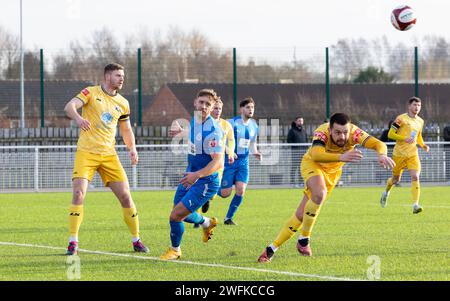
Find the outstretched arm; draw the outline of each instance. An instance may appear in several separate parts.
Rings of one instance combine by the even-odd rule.
[[[363,146],[364,147],[368,149],[372,149],[378,153],[378,163],[383,167],[389,169],[393,168],[395,166],[395,162],[390,158],[387,155],[387,145],[376,138],[372,136],[370,136],[364,141]]]
[[[320,163],[341,162],[356,162],[360,161],[362,157],[362,153],[358,150],[355,149],[344,153],[344,154],[326,152],[325,147],[321,145],[316,143],[311,149],[311,154],[313,161]]]
[[[400,141],[405,141],[408,137],[397,134],[396,130],[395,129],[391,127],[388,133],[388,138],[393,140]]]

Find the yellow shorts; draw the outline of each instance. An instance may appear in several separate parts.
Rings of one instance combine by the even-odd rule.
[[[401,176],[401,173],[402,175],[404,169],[406,168],[409,170],[415,170],[420,171],[421,169],[421,165],[420,160],[418,155],[417,155],[410,157],[406,157],[392,156],[393,161],[397,164],[396,165],[392,170],[392,174],[396,176]]]
[[[108,186],[109,182],[124,182],[129,180],[117,155],[109,155],[105,156],[98,154],[91,153],[83,151],[77,151],[75,155],[75,159],[72,177],[72,181],[75,178],[84,178],[91,182],[96,171],[99,173],[105,186]]]
[[[304,193],[311,199],[311,192],[307,186],[307,182],[311,177],[316,176],[322,176],[325,182],[327,191],[327,197],[329,196],[340,178],[342,173],[342,167],[335,172],[330,173],[323,170],[321,166],[316,163],[302,160],[301,165],[301,174],[304,180],[305,186]]]

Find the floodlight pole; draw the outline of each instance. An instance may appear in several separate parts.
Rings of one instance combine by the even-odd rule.
[[[22,0],[20,0],[20,128],[25,128],[24,99],[24,62],[23,43],[23,39],[22,18]]]

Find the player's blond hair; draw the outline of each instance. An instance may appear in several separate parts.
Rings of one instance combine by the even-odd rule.
[[[223,106],[223,103],[220,96],[217,96],[216,101],[215,105],[216,103],[216,105],[219,104]]]
[[[214,103],[216,103],[218,98],[217,93],[212,89],[201,89],[197,94],[197,98],[200,97],[205,96],[209,97],[210,100]]]

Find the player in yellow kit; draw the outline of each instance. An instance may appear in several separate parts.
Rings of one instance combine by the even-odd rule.
[[[211,113],[212,118],[216,120],[219,124],[224,134],[222,140],[223,145],[225,146],[226,158],[228,160],[229,164],[233,164],[235,157],[234,151],[235,147],[235,141],[233,129],[230,123],[226,120],[221,118],[222,111],[223,107],[223,103],[219,95]],[[202,212],[205,213],[208,211],[210,202],[208,200],[202,207]],[[219,181],[220,183],[223,175],[224,167],[219,170]],[[216,198],[214,196],[212,199]]]
[[[392,157],[397,166],[392,171],[392,177],[388,179],[386,188],[381,197],[380,203],[383,208],[386,207],[389,194],[393,186],[400,181],[404,169],[408,168],[411,178],[411,191],[413,206],[413,214],[421,213],[424,209],[419,205],[420,189],[419,179],[421,167],[417,146],[418,145],[427,152],[429,152],[429,146],[424,143],[422,136],[422,131],[424,123],[423,119],[418,116],[421,109],[421,99],[417,97],[413,97],[409,99],[408,112],[398,116],[392,124],[388,134],[388,138],[396,140],[396,144],[394,148]]]
[[[130,192],[127,176],[120,162],[115,149],[115,142],[116,130],[118,123],[124,141],[127,146],[132,165],[136,165],[138,161],[138,155],[135,144],[135,139],[129,119],[130,111],[128,101],[118,93],[124,83],[124,67],[118,64],[108,64],[104,69],[104,81],[102,85],[88,87],[84,89],[74,98],[67,103],[64,109],[68,117],[75,121],[81,129],[80,136],[78,140],[72,178],[73,196],[69,214],[69,230],[70,234],[67,255],[75,255],[78,251],[78,234],[84,213],[83,205],[88,186],[96,171],[100,174],[104,185],[109,187],[120,201],[122,207],[124,219],[132,235],[132,242],[134,250],[138,252],[148,252],[148,248],[143,245],[139,237],[139,225],[138,214]],[[82,116],[76,111],[82,107]]]
[[[315,130],[312,145],[303,157],[301,164],[301,173],[306,185],[303,198],[295,213],[287,222],[281,230],[277,237],[263,252],[258,259],[259,263],[270,262],[277,249],[288,240],[300,229],[300,237],[297,243],[297,248],[302,256],[313,256],[309,242],[313,227],[320,212],[321,206],[332,191],[341,176],[344,164],[348,162],[359,162],[362,158],[362,152],[354,148],[358,145],[374,150],[378,153],[378,163],[385,168],[391,168],[396,164],[387,155],[387,148],[385,144],[353,125],[347,115],[342,113],[337,113],[330,117],[330,122],[323,124]]]

